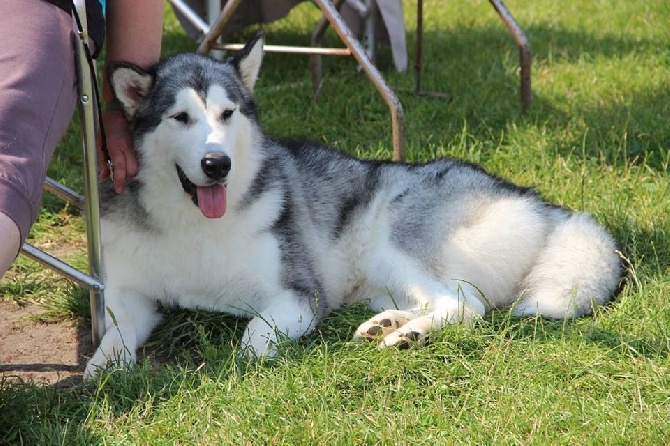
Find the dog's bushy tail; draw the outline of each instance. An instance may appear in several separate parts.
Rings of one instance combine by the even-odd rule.
[[[616,250],[616,245],[611,235],[588,215],[582,213],[572,215],[558,225],[548,238],[545,246],[532,269],[523,281],[522,288],[524,293],[513,309],[514,315],[540,315],[553,318],[578,317],[592,313],[594,307],[605,304],[614,294],[622,273],[621,263]]]

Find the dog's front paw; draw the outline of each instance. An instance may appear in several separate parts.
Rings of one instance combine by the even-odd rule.
[[[97,377],[99,370],[106,368],[108,361],[100,361],[92,359],[87,364],[84,371],[83,377],[84,381],[88,381],[93,380]]]
[[[277,336],[276,329],[268,325],[265,321],[257,317],[250,321],[245,331],[241,341],[241,352],[250,357],[258,358],[265,357],[273,357],[277,355]]]
[[[428,334],[419,329],[414,330],[408,327],[404,327],[391,333],[383,339],[377,347],[382,348],[394,346],[401,350],[405,350],[417,346],[424,345]]]
[[[121,342],[120,337],[114,337],[113,332],[105,335],[99,347],[91,359],[87,363],[83,376],[84,380],[90,380],[95,379],[99,371],[103,370],[111,365],[117,366],[121,368],[127,369],[134,365],[136,360],[135,349],[127,347]]]
[[[83,376],[84,380],[92,380],[96,378],[98,374],[98,372],[112,366],[124,369],[129,369],[134,365],[136,360],[134,355],[129,354],[128,352],[115,354],[107,356],[99,350],[87,364]]]
[[[387,310],[371,318],[359,326],[354,335],[354,339],[358,339],[375,340],[386,337],[410,321],[415,316],[411,313],[406,311],[396,310]]]

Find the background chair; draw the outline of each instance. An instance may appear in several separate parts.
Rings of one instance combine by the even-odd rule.
[[[312,0],[323,14],[323,18],[319,23],[312,37],[312,47],[291,47],[276,45],[264,45],[266,52],[278,52],[307,54],[313,56],[311,65],[313,90],[317,94],[321,83],[320,64],[318,58],[322,55],[353,56],[385,101],[391,113],[393,150],[395,160],[403,160],[405,144],[404,117],[402,106],[396,94],[388,85],[371,59],[374,55],[374,42],[370,34],[365,48],[354,35],[338,11],[345,0]],[[185,17],[203,36],[197,52],[208,53],[212,50],[239,50],[243,45],[235,44],[222,45],[217,42],[243,0],[229,0],[221,7],[221,0],[205,0],[209,24],[188,4],[194,2],[183,0],[169,0],[174,9]],[[323,33],[330,24],[347,48],[321,48],[318,44]],[[371,0],[353,2],[363,9],[367,32],[374,33],[375,2]]]
[[[387,10],[400,10],[400,23],[395,23],[394,30],[402,33],[402,43],[398,41],[397,34],[389,30],[396,67],[403,72],[407,65],[401,1],[380,3],[376,0],[311,0],[325,15],[312,34],[311,47],[291,47],[267,44],[264,49],[269,52],[285,52],[309,54],[313,94],[318,94],[321,84],[321,55],[353,56],[387,103],[391,116],[395,160],[403,160],[405,142],[403,109],[398,99],[374,65],[377,25],[381,5]],[[239,50],[242,44],[220,44],[222,34],[238,29],[251,23],[276,20],[284,16],[287,10],[303,0],[284,0],[281,6],[275,3],[268,6],[261,0],[250,2],[234,0],[169,0],[189,35],[200,40],[198,52],[207,53],[213,50]],[[520,83],[520,114],[527,114],[531,103],[531,56],[530,45],[523,31],[501,0],[488,0],[512,35],[519,49]],[[415,94],[442,97],[442,93],[422,90],[421,83],[423,40],[423,0],[416,0],[417,10],[416,50],[414,67],[415,75]],[[360,17],[363,31],[355,37],[339,13],[341,6],[347,7]],[[347,48],[321,48],[321,38],[330,24]],[[234,15],[240,7],[252,22],[246,23]],[[267,16],[262,12],[263,8],[268,10]]]

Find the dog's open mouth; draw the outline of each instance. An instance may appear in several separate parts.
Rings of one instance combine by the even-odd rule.
[[[225,214],[227,201],[226,196],[226,185],[217,183],[206,186],[198,186],[190,181],[180,166],[176,164],[176,168],[179,179],[186,194],[190,196],[193,202],[200,210],[206,218],[220,218]]]

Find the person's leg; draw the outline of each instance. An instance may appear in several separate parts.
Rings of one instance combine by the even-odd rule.
[[[0,1],[0,277],[4,274],[17,254],[21,242],[25,240],[33,223],[38,215],[47,166],[54,150],[67,128],[76,104],[76,77],[74,53],[74,37],[71,17],[59,8],[41,0]]]
[[[0,212],[0,240],[2,241],[2,245],[0,248],[0,272],[4,273],[8,270],[14,259],[20,245],[20,233],[18,228],[12,219],[5,214]]]

